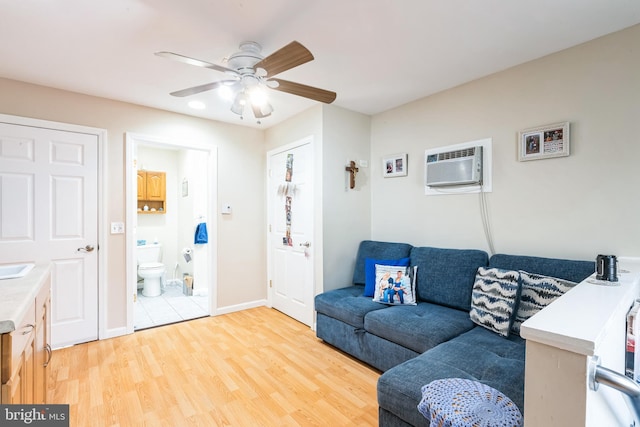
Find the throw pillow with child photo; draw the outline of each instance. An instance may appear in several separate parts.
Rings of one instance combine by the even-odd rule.
[[[381,265],[376,264],[375,268],[376,272],[375,287],[375,291],[373,301],[391,305],[416,305],[415,288],[415,282],[417,267],[405,267]]]

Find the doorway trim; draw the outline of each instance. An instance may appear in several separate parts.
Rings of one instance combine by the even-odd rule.
[[[208,231],[210,245],[208,277],[209,315],[213,316],[217,314],[217,219],[216,211],[217,201],[217,147],[209,144],[199,143],[191,141],[179,142],[148,135],[126,132],[125,165],[125,225],[125,230],[126,298],[126,333],[133,333],[135,316],[133,294],[137,292],[137,269],[135,245],[136,245],[134,225],[136,221],[137,209],[137,176],[135,172],[135,148],[140,144],[162,148],[193,150],[203,151],[209,153],[207,181],[209,192],[206,217],[209,218]]]
[[[0,114],[0,122],[24,126],[95,135],[97,139],[98,171],[97,170],[98,214],[97,220],[98,226],[98,267],[97,281],[98,293],[98,339],[103,339],[114,336],[106,327],[108,323],[107,308],[106,279],[106,259],[108,251],[107,227],[104,207],[107,206],[106,195],[110,193],[106,187],[107,163],[106,149],[107,133],[106,129],[97,128],[67,123],[4,114]]]

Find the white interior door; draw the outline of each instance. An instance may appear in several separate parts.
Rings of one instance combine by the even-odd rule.
[[[34,261],[32,262],[52,262],[52,346],[55,348],[98,339],[98,146],[97,135],[41,128],[15,124],[0,123],[0,263]]]
[[[268,202],[269,216],[269,262],[271,302],[274,308],[310,326],[313,322],[314,313],[313,300],[313,256],[314,248],[312,239],[313,233],[313,163],[311,142],[306,142],[300,145],[281,151],[271,152],[269,156]]]

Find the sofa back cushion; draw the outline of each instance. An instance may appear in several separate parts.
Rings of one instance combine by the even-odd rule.
[[[478,267],[485,267],[488,262],[488,255],[484,251],[472,249],[447,249],[428,247],[414,247],[411,251],[410,257],[412,266],[418,266],[417,277],[417,291],[418,299],[424,301],[468,311],[470,310],[471,296],[475,277]]]
[[[360,243],[357,254],[353,277],[353,284],[358,285],[365,285],[365,262],[366,258],[382,260],[395,260],[408,257],[412,248],[411,244],[401,243],[384,242],[365,240]]]
[[[489,266],[492,267],[513,270],[523,270],[527,272],[567,280],[573,282],[581,282],[589,276],[595,271],[595,261],[579,261],[529,256],[494,254],[489,261]]]

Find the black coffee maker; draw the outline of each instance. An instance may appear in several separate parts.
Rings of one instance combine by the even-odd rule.
[[[617,271],[617,259],[615,255],[598,255],[596,259],[596,279],[614,282],[618,282]]]

